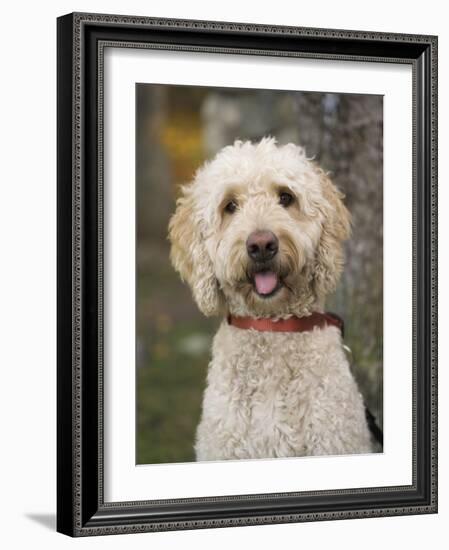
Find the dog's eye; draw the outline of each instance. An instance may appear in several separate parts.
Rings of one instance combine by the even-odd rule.
[[[234,200],[230,200],[226,205],[224,209],[226,213],[232,214],[235,212],[238,206],[237,202]]]
[[[279,196],[279,202],[283,207],[287,207],[291,205],[294,199],[292,194],[291,194],[287,192],[281,192]]]

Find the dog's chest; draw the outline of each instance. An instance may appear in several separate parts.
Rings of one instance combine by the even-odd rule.
[[[251,365],[247,365],[242,370],[238,364],[236,377],[231,382],[231,392],[238,396],[237,402],[232,403],[227,413],[233,417],[237,427],[236,431],[242,434],[241,443],[252,455],[269,456],[289,456],[293,450],[302,447],[302,424],[306,415],[306,405],[308,401],[306,385],[295,360],[288,356],[266,357],[261,353]],[[242,426],[237,426],[243,419]]]
[[[322,335],[258,333],[226,327],[218,332],[214,344],[213,358],[209,372],[208,387],[206,391],[203,421],[219,429],[223,436],[224,455],[239,457],[269,457],[290,456],[305,453],[305,442],[304,437],[310,407],[316,395],[328,381],[328,373],[326,367],[326,348]],[[337,341],[332,332],[332,339]]]

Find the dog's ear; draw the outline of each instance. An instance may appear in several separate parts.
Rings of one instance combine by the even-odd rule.
[[[191,184],[182,188],[182,196],[177,200],[176,210],[169,223],[169,239],[171,243],[170,259],[174,267],[179,273],[182,279],[188,283],[191,288],[194,298],[200,310],[207,316],[219,315],[221,307],[221,295],[215,275],[211,259],[206,249],[201,228],[202,223],[195,209],[195,203]]]
[[[343,241],[349,238],[351,227],[351,218],[349,213],[343,202],[344,195],[341,193],[326,174],[320,170],[318,175],[320,182],[324,199],[325,199],[322,207],[323,219],[322,231],[316,254],[314,274],[315,293],[320,301],[323,301],[326,296],[335,290],[344,265]]]

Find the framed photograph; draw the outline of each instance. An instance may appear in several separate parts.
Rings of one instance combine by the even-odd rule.
[[[80,536],[428,513],[437,512],[437,37],[427,36],[77,13],[58,18],[58,485],[57,530],[70,536]]]

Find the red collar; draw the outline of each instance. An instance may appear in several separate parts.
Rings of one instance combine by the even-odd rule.
[[[342,319],[335,314],[327,312],[325,313],[314,312],[310,315],[305,317],[291,317],[287,319],[283,319],[275,320],[268,318],[237,317],[232,315],[228,315],[228,323],[231,325],[240,329],[252,329],[263,332],[300,332],[311,331],[315,327],[322,328],[329,325],[339,328],[343,337],[344,329],[344,323]]]

